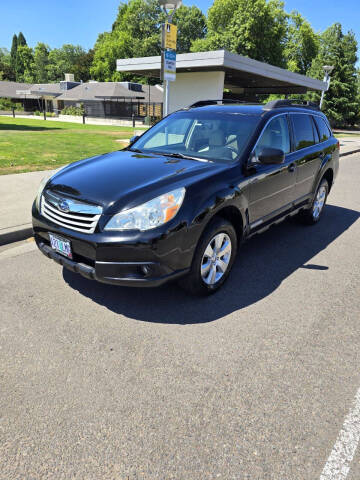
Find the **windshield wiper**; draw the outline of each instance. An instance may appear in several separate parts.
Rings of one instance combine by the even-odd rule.
[[[142,153],[144,152],[136,148],[131,148],[131,147],[126,150],[131,151],[137,153]]]
[[[189,159],[194,160],[205,161],[207,162],[211,160],[203,158],[202,158],[186,155],[176,152],[168,152],[170,153],[165,152],[161,152],[162,155],[167,156],[174,158]]]

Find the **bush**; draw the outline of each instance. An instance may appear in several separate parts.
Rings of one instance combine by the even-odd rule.
[[[0,110],[12,110],[13,108],[16,110],[23,110],[23,107],[21,103],[17,103],[8,98],[0,98]]]
[[[80,107],[72,106],[68,106],[63,109],[62,108],[61,114],[64,115],[70,115],[81,116],[85,113],[83,104],[82,103]]]
[[[37,110],[32,113],[36,116],[41,116],[42,113],[38,110]]]

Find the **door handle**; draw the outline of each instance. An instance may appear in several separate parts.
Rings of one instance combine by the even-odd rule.
[[[296,167],[295,163],[291,163],[288,167],[288,171],[290,172],[294,172],[296,168]]]

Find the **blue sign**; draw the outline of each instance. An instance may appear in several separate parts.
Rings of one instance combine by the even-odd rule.
[[[165,50],[164,53],[164,80],[171,81],[175,81],[176,79],[176,52],[173,50]]]

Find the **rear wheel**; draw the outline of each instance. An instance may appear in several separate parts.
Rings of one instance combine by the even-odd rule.
[[[237,245],[237,238],[235,230],[232,224],[226,220],[219,217],[214,219],[206,229],[201,238],[195,252],[190,272],[187,276],[180,281],[180,285],[186,290],[193,294],[202,295],[206,295],[214,293],[220,288],[227,278],[231,269],[236,255]]]
[[[325,206],[329,190],[329,185],[327,180],[323,179],[320,183],[315,195],[310,209],[307,209],[300,212],[300,217],[303,222],[310,225],[317,223],[320,219]]]

